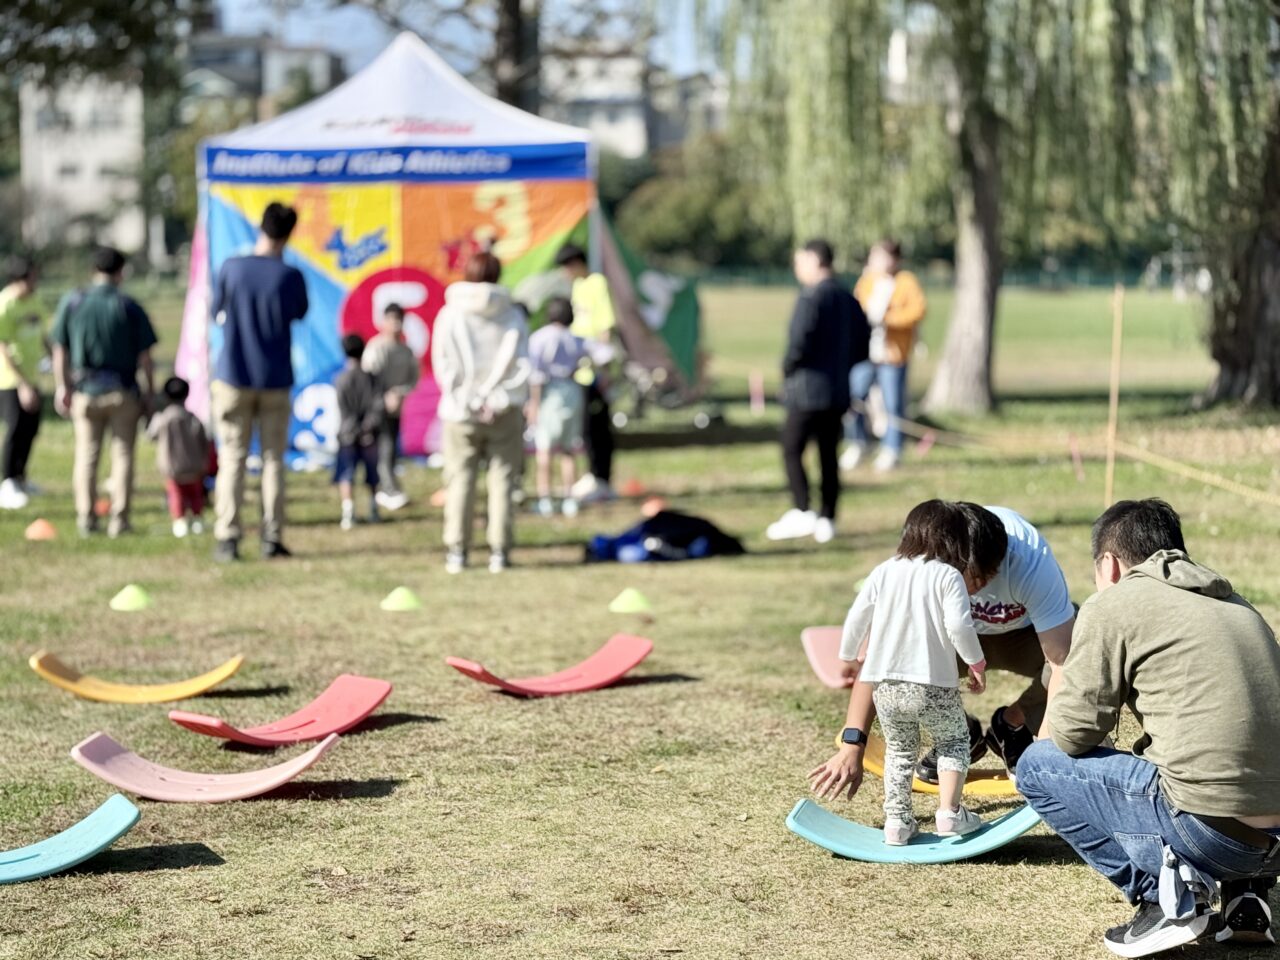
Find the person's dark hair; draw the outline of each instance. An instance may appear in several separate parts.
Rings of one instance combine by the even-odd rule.
[[[573,263],[580,263],[585,266],[588,262],[587,254],[582,247],[572,243],[567,243],[562,246],[556,254],[554,261],[556,266],[563,267]]]
[[[546,318],[549,323],[557,324],[567,327],[572,325],[574,318],[573,308],[570,300],[563,297],[554,297],[547,302],[546,309]]]
[[[884,238],[877,243],[878,247],[896,261],[901,259],[902,255],[902,248],[900,243],[894,239]]]
[[[5,284],[15,283],[32,279],[38,271],[38,267],[34,260],[29,257],[20,255],[12,255],[4,261],[3,273]]]
[[[360,360],[363,354],[365,346],[365,341],[359,334],[353,333],[349,333],[344,336],[341,341],[343,351],[346,357],[357,360]]]
[[[476,283],[497,283],[501,275],[502,266],[500,260],[490,252],[476,252],[467,261],[464,274],[466,281]]]
[[[961,501],[956,504],[965,514],[969,531],[970,553],[968,572],[972,578],[986,583],[995,577],[1008,552],[1008,535],[1003,523],[998,516],[976,503]]]
[[[1092,552],[1095,562],[1109,552],[1127,566],[1132,567],[1142,563],[1158,552],[1165,550],[1187,551],[1178,513],[1163,499],[1151,499],[1119,501],[1106,510],[1095,522],[1092,529]]]
[[[384,315],[393,316],[402,321],[405,316],[405,311],[401,305],[393,302],[386,305],[383,311]]]
[[[272,202],[265,208],[261,222],[262,233],[270,239],[276,241],[288,241],[297,223],[298,217],[297,212],[293,208],[278,202]]]
[[[956,504],[944,500],[934,499],[919,504],[912,509],[906,519],[896,556],[906,559],[922,558],[946,563],[963,573],[967,570],[970,560],[970,544],[968,520],[964,511]]]
[[[184,403],[188,397],[190,392],[190,387],[187,381],[181,378],[175,376],[167,379],[163,386],[163,393],[168,400],[173,403]]]
[[[113,276],[122,272],[127,262],[125,255],[115,248],[104,246],[99,246],[94,251],[92,260],[94,271],[109,276]]]
[[[818,260],[819,266],[825,269],[831,269],[834,263],[834,251],[832,246],[826,239],[814,238],[805,243],[801,249],[814,254]]]

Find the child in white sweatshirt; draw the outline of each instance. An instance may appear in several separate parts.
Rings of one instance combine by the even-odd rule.
[[[956,654],[969,666],[969,690],[980,693],[985,687],[985,660],[971,616],[969,594],[983,585],[969,568],[970,548],[967,518],[954,503],[934,500],[918,504],[908,515],[896,555],[875,568],[867,578],[845,621],[840,658],[852,662],[860,680],[874,685],[873,698],[886,744],[884,784],[885,843],[904,846],[920,831],[912,810],[912,774],[919,754],[921,728],[930,734],[938,755],[939,797],[936,825],[939,836],[965,835],[979,829],[983,822],[959,802],[969,763],[969,737],[958,684]]]

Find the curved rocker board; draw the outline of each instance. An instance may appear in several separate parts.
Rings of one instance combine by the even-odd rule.
[[[922,834],[905,846],[891,846],[884,843],[882,830],[858,824],[840,817],[808,799],[798,802],[786,819],[786,825],[793,833],[839,856],[866,862],[932,864],[953,862],[976,857],[1002,847],[1026,833],[1040,822],[1039,817],[1027,804],[988,823],[982,829],[963,837],[940,837],[934,834]]]
[[[257,796],[290,782],[317,762],[340,737],[332,733],[310,750],[281,764],[250,772],[233,774],[204,774],[167,768],[150,762],[129,751],[103,732],[97,732],[70,750],[72,758],[95,776],[121,789],[145,798],[164,801],[209,803],[236,800]]]
[[[28,664],[42,678],[52,684],[86,699],[102,702],[134,704],[158,703],[187,699],[204,693],[228,679],[237,672],[244,660],[243,655],[237,655],[207,673],[184,680],[165,684],[143,685],[121,684],[83,675],[51,653],[42,650],[31,656]]]
[[[842,626],[812,626],[804,629],[801,634],[801,642],[812,669],[822,683],[831,688],[844,689],[848,687],[841,674],[844,663],[838,655],[842,637]]]
[[[0,885],[30,880],[62,872],[106,850],[137,823],[140,813],[136,806],[121,794],[114,794],[93,812],[64,831],[34,844],[0,853]]]
[[[643,660],[652,650],[653,642],[645,638],[619,633],[588,658],[576,665],[551,675],[506,680],[498,677],[480,663],[455,657],[446,658],[446,663],[465,675],[513,694],[528,697],[539,697],[584,692],[606,687],[616,682]]]
[[[178,725],[197,733],[257,746],[270,747],[323,738],[331,734],[343,733],[366,718],[384,702],[392,690],[392,684],[384,680],[344,674],[336,678],[318,697],[296,712],[270,724],[242,729],[236,728],[220,718],[175,710],[169,712],[169,718]]]

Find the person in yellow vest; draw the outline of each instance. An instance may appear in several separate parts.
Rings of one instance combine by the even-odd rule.
[[[572,282],[571,300],[574,318],[570,331],[584,341],[596,366],[596,376],[587,388],[584,435],[589,471],[573,488],[573,496],[582,503],[612,499],[615,495],[611,486],[614,443],[612,416],[607,395],[608,385],[604,369],[613,358],[616,319],[606,279],[603,274],[590,272],[586,252],[575,244],[565,244],[556,254],[555,263]]]
[[[885,472],[895,469],[901,461],[903,437],[899,422],[906,416],[908,367],[919,325],[925,317],[927,305],[919,280],[909,271],[901,270],[901,246],[893,240],[882,240],[871,249],[865,268],[853,291],[872,327],[869,360],[854,367],[850,376],[851,396],[856,407],[852,416],[851,442],[841,458],[840,468],[851,471],[860,464],[868,448],[868,434],[863,407],[873,384],[878,384],[888,416],[888,423],[880,451],[873,464],[877,471]]]

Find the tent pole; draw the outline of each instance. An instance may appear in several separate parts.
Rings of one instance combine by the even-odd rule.
[[[594,141],[588,145],[588,173],[591,191],[591,200],[588,213],[588,270],[593,273],[601,272],[603,264],[601,233],[603,228],[603,218],[599,203],[598,184],[598,153]]]

